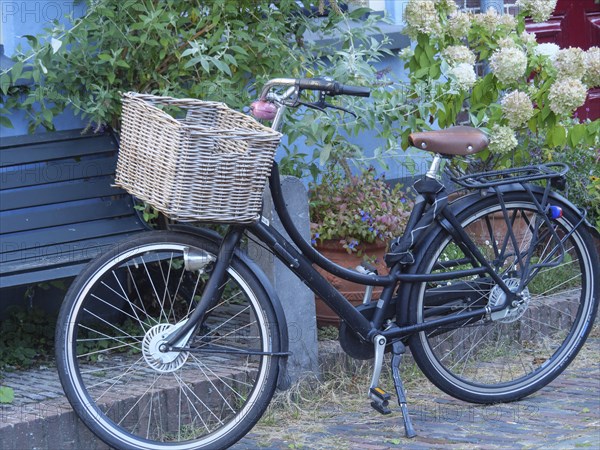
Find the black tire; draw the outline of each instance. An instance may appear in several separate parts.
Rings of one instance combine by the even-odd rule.
[[[414,334],[409,342],[415,361],[432,383],[452,397],[475,403],[493,403],[517,400],[541,389],[562,372],[578,353],[591,329],[598,307],[599,281],[599,260],[593,241],[584,223],[565,241],[565,254],[562,263],[554,267],[544,267],[526,284],[521,303],[505,310],[506,316],[495,314],[490,320],[472,320]],[[534,241],[532,232],[536,209],[525,192],[511,192],[503,195],[517,240],[507,239],[506,223],[494,194],[466,208],[458,217],[463,227],[490,261],[495,260],[495,270],[517,290],[525,264],[518,263],[514,249],[528,250]],[[498,304],[504,295],[489,276],[472,277],[415,285],[411,293],[410,318],[413,323],[420,323],[479,307]],[[439,227],[429,240],[428,250],[417,264],[414,272],[425,274],[453,270],[448,267],[472,268],[466,254],[445,229]],[[552,255],[551,250],[557,241],[551,238],[548,225],[543,225],[532,251],[533,263],[558,262],[559,251]],[[566,205],[551,199],[551,205],[562,207],[563,217],[552,221],[552,227],[562,239],[580,222],[580,217]]]
[[[116,449],[211,449],[228,448],[246,434],[263,414],[275,390],[278,374],[278,357],[266,355],[242,355],[239,351],[279,352],[280,348],[277,320],[268,296],[254,274],[235,255],[229,270],[224,293],[218,304],[208,312],[196,336],[187,345],[203,352],[158,353],[159,335],[167,334],[192,311],[209,276],[204,272],[210,265],[201,269],[185,263],[184,250],[195,256],[217,253],[215,244],[197,237],[175,232],[149,232],[134,240],[121,244],[92,262],[77,278],[69,290],[61,308],[56,335],[56,355],[61,383],[74,410],[95,435]]]

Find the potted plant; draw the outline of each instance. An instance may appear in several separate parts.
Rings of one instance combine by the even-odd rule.
[[[320,182],[310,184],[309,190],[311,229],[313,245],[330,260],[347,268],[354,269],[365,261],[375,266],[381,274],[386,270],[383,258],[387,248],[387,242],[393,237],[401,234],[409,217],[413,202],[406,197],[399,183],[393,188],[385,180],[384,175],[378,175],[373,167],[354,175],[346,164],[330,165],[322,175]],[[364,294],[364,287],[321,272],[352,304],[361,304]],[[338,324],[337,316],[323,303],[317,298],[317,321],[320,326]],[[379,291],[375,290],[372,297],[376,299]]]

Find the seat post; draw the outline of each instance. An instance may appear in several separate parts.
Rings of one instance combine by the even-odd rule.
[[[441,157],[438,153],[435,153],[432,162],[428,171],[425,176],[432,179],[437,179],[439,170],[440,170],[440,166],[442,158]]]

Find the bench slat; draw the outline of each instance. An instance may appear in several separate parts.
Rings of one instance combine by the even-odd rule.
[[[108,134],[93,136],[83,136],[62,141],[54,141],[42,142],[30,145],[25,149],[21,146],[14,147],[8,146],[4,142],[0,148],[0,167],[4,167],[56,160],[65,158],[65,154],[71,157],[81,157],[98,153],[113,151],[117,150],[117,144],[115,139]]]
[[[8,260],[3,259],[0,263],[0,273],[14,273],[61,265],[66,265],[79,263],[83,261],[88,261],[96,256],[100,253],[107,250],[117,242],[124,241],[129,237],[134,235],[140,231],[139,230],[101,238],[95,238],[67,244],[61,244],[34,248],[20,253],[27,258]]]
[[[132,198],[128,195],[124,195],[117,198],[93,199],[87,199],[65,203],[61,203],[8,211],[0,212],[0,235],[5,234],[63,225],[68,221],[72,223],[77,223],[82,221],[116,217],[137,215],[134,210]]]
[[[45,247],[64,248],[68,250],[69,246],[76,242],[137,231],[143,228],[137,217],[122,218],[85,222],[71,225],[67,228],[62,226],[18,233],[13,233],[1,241],[1,261],[22,260],[39,257],[47,254]]]
[[[0,205],[0,211],[5,211],[23,208],[84,199],[88,198],[103,197],[107,197],[124,194],[124,191],[111,185],[114,181],[112,176],[96,177],[91,180],[81,180],[62,182],[3,191],[2,194],[2,201]]]
[[[83,261],[83,263],[65,266],[59,266],[43,270],[24,272],[14,274],[12,273],[8,275],[4,272],[0,277],[0,289],[5,288],[44,282],[65,278],[77,276],[83,269],[87,263]]]
[[[117,158],[115,152],[82,159],[69,158],[43,163],[39,162],[20,166],[13,166],[0,168],[0,179],[1,181],[0,190],[4,190],[37,185],[97,177],[110,175],[114,174]]]

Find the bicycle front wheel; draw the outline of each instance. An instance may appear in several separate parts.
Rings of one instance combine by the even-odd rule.
[[[582,346],[592,326],[598,306],[598,258],[592,239],[584,224],[574,229],[581,219],[569,208],[557,201],[552,204],[563,207],[563,217],[541,225],[536,233],[537,210],[526,193],[513,192],[504,194],[509,226],[494,194],[482,199],[458,216],[463,228],[511,290],[521,294],[518,301],[501,312],[480,320],[467,320],[414,334],[410,340],[410,348],[418,365],[433,383],[451,396],[467,401],[479,403],[492,403],[516,400],[532,393],[546,385],[567,367]],[[423,323],[478,308],[502,304],[506,293],[488,276],[473,276],[419,284],[413,291],[410,315],[413,323]],[[445,230],[440,227],[415,273],[438,274],[475,267],[468,251]],[[564,256],[560,250],[557,237],[563,241]],[[514,240],[508,230],[513,229]]]
[[[159,350],[162,339],[183,324],[194,310],[209,277],[211,265],[207,263],[207,255],[215,255],[217,250],[213,243],[187,235],[169,232],[150,232],[135,240],[122,244],[93,262],[75,281],[67,294],[60,313],[56,344],[58,369],[63,388],[74,409],[89,428],[107,444],[120,449],[209,449],[227,448],[242,437],[260,419],[274,392],[278,375],[278,357],[269,354],[280,351],[276,317],[267,295],[253,273],[235,256],[228,270],[222,297],[208,312],[184,350],[165,352]]]

